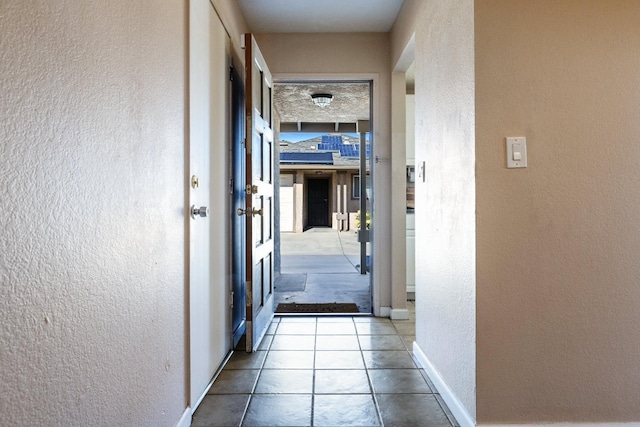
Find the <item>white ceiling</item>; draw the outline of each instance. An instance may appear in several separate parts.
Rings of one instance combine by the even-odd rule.
[[[244,14],[251,32],[260,33],[303,32],[389,32],[402,4],[403,0],[237,0]]]

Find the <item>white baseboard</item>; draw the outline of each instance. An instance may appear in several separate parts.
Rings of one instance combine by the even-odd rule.
[[[484,423],[478,424],[478,427],[530,427],[534,426],[555,427],[640,427],[640,422],[618,423],[568,423],[544,423],[522,424],[486,424]]]
[[[474,419],[452,391],[421,349],[418,344],[414,340],[413,347],[413,352],[418,362],[425,371],[435,386],[437,390],[447,405],[453,415],[460,425],[460,427],[475,427],[476,424]]]
[[[388,318],[391,316],[391,307],[380,307],[379,317],[383,317]]]
[[[413,346],[413,352],[419,364],[426,372],[461,427],[508,427],[559,427],[640,427],[640,422],[599,423],[557,422],[540,423],[540,422],[521,424],[502,424],[480,423],[476,424],[474,420],[444,381],[440,374],[430,362],[415,340]]]
[[[192,410],[188,405],[182,416],[178,422],[177,423],[175,427],[189,427],[191,426],[192,414]]]
[[[390,318],[393,320],[408,320],[409,318],[409,311],[406,309],[391,309],[390,312]]]

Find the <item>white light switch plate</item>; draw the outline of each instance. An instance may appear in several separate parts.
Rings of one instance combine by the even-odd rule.
[[[527,160],[526,137],[506,137],[506,146],[507,168],[527,168]]]

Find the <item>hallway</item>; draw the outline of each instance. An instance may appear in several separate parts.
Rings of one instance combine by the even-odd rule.
[[[411,320],[401,321],[369,317],[275,317],[259,351],[249,354],[239,351],[234,354],[216,380],[193,417],[192,427],[216,426],[393,426],[454,427],[458,425],[422,369],[417,368],[411,354],[411,347],[415,337],[415,305],[410,301]]]

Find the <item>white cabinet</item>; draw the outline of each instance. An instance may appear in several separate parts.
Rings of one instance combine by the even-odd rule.
[[[415,215],[412,209],[407,211],[406,228],[406,271],[407,293],[407,298],[411,300],[415,299]],[[412,94],[406,94],[406,165],[412,168],[415,164],[415,96]],[[407,185],[407,192],[408,206],[413,207],[414,192],[413,183],[409,178],[409,170],[408,168]]]
[[[415,299],[415,215],[413,212],[407,213],[407,217],[406,224],[407,222],[406,241],[406,270],[407,292],[407,298],[411,300]]]

